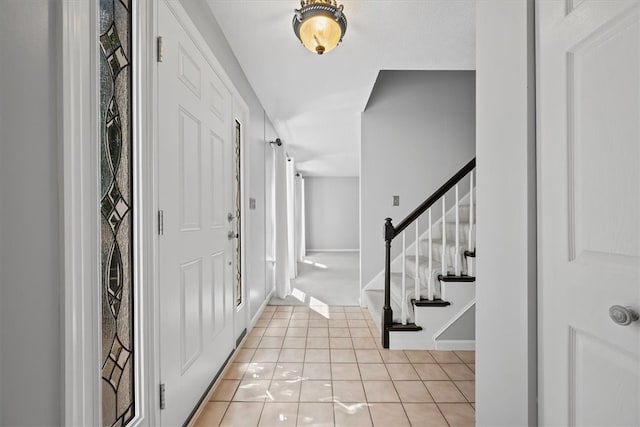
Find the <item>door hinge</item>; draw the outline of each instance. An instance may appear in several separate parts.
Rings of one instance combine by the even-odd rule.
[[[160,409],[163,410],[165,409],[165,384],[160,384],[159,387],[159,397]]]
[[[163,62],[164,55],[163,44],[163,38],[162,36],[158,36],[157,39],[157,62]]]
[[[158,213],[158,235],[163,235],[164,233],[164,212],[163,210],[159,210]]]

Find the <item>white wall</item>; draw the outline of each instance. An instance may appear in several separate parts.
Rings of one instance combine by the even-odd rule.
[[[306,250],[320,250],[324,249],[343,250],[359,250],[359,179],[355,177],[317,177],[305,177]]]
[[[361,172],[361,281],[364,286],[384,268],[384,251],[383,228],[385,218],[390,217],[396,225],[449,178],[475,156],[475,77],[473,71],[382,71],[379,75],[366,108],[362,115]],[[392,195],[400,195],[400,206],[392,207]]]
[[[61,285],[60,257],[57,116],[58,106],[57,87],[57,1],[2,0],[0,4],[0,381],[0,425],[61,425],[62,357],[60,325]]]
[[[477,3],[477,39],[476,44],[477,66],[477,245],[479,250],[477,265],[476,419],[479,426],[520,426],[537,424],[536,389],[536,254],[535,155],[535,86],[534,74],[533,1],[485,0]]]
[[[266,229],[265,224],[269,223],[269,218],[266,218],[265,181],[265,150],[270,149],[266,141],[273,140],[276,136],[271,122],[265,117],[264,110],[206,2],[201,0],[181,0],[182,4],[231,80],[250,109],[250,120],[245,150],[246,161],[245,166],[245,179],[248,184],[243,199],[245,218],[245,283],[248,293],[252,318],[273,287],[272,274],[266,274],[266,269],[272,267],[266,263],[265,252],[265,242]],[[256,210],[248,210],[250,197],[256,198]]]

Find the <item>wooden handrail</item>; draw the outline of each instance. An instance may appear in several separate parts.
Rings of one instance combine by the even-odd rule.
[[[425,212],[460,181],[470,172],[476,167],[476,159],[475,157],[470,161],[435,192],[421,204],[396,226],[394,227],[394,231],[392,239],[396,237],[413,222]]]

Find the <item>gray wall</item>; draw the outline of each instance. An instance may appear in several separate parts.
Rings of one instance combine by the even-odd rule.
[[[60,425],[62,400],[60,310],[61,301],[58,169],[57,112],[58,108],[56,47],[57,37],[57,1],[2,0],[0,4],[0,380],[0,425]]]
[[[264,275],[267,267],[265,256],[265,224],[269,223],[269,218],[265,217],[265,149],[270,149],[265,141],[273,140],[276,136],[271,122],[265,117],[264,110],[238,62],[206,2],[202,0],[180,0],[183,6],[198,29],[202,34],[216,57],[223,67],[244,100],[249,105],[250,113],[249,133],[245,150],[246,160],[245,179],[248,179],[248,190],[243,198],[245,210],[245,283],[248,291],[252,318],[273,287],[272,274]],[[250,196],[256,199],[256,210],[248,210]]]
[[[384,244],[382,231],[385,217],[391,217],[395,225],[439,187],[458,170],[475,156],[475,73],[471,71],[381,71],[379,75],[366,108],[362,115],[361,178],[361,279],[364,286],[384,268]],[[392,207],[392,195],[400,195],[400,206]]]
[[[305,186],[306,246],[307,250],[328,249],[352,250],[359,249],[359,181],[358,177],[305,177]]]
[[[515,2],[511,0],[486,0],[477,3],[477,170],[477,244],[479,251],[477,262],[477,320],[476,363],[477,405],[476,420],[478,426],[537,426],[536,265],[535,108],[534,13],[533,0]]]

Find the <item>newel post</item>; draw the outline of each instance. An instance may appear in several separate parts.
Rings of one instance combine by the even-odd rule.
[[[384,303],[382,315],[382,332],[383,348],[389,348],[389,329],[392,325],[393,315],[391,305],[391,292],[390,288],[391,266],[391,242],[394,237],[395,231],[390,218],[386,218],[384,227],[385,249],[385,284]]]

